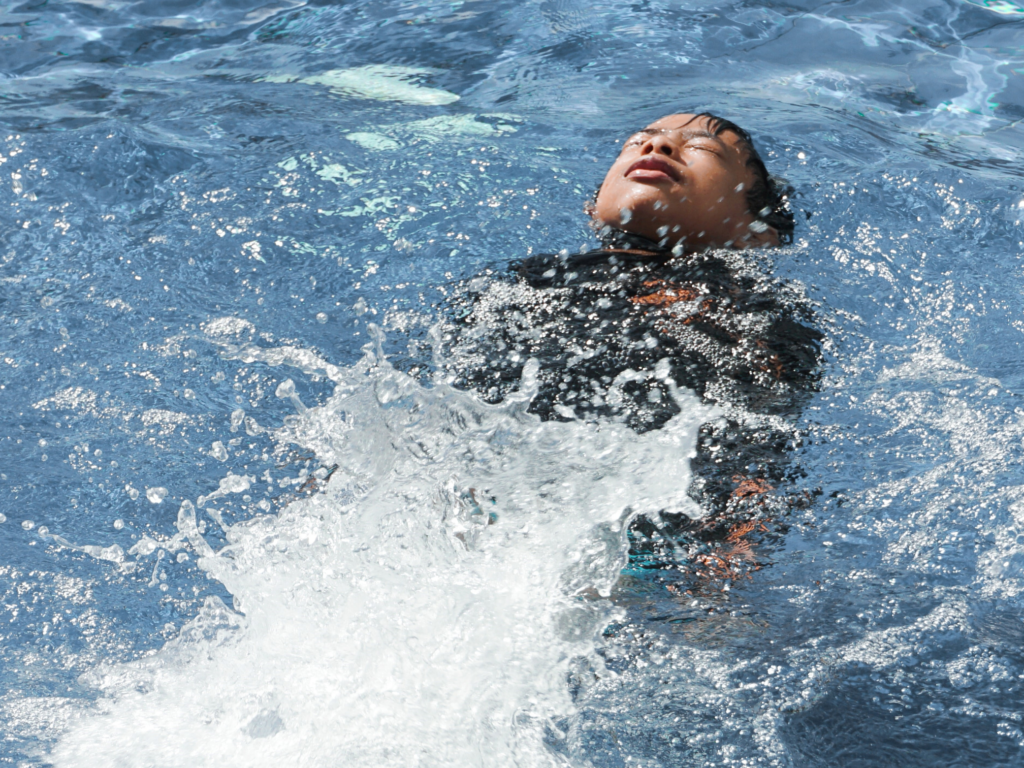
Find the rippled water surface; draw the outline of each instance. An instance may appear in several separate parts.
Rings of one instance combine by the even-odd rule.
[[[535,0],[190,3],[51,0],[0,4],[0,765],[33,766],[691,766],[1015,766],[1024,762],[1024,260],[1024,6],[1018,0],[718,2]],[[823,379],[797,426],[807,435],[795,458],[814,504],[791,514],[788,532],[749,580],[708,579],[686,593],[627,562],[622,531],[627,516],[681,503],[697,427],[715,414],[683,391],[680,413],[662,429],[638,435],[617,423],[541,422],[526,411],[535,373],[528,365],[520,395],[491,406],[434,378],[431,333],[452,284],[529,254],[594,245],[581,209],[627,132],[671,111],[712,109],[751,130],[770,167],[796,186],[797,241],[771,254],[774,276],[805,285],[826,338]]]

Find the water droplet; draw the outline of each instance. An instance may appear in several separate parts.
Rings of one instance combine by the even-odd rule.
[[[113,526],[115,530],[122,530],[124,527],[124,521],[120,518],[113,521]]]
[[[210,453],[211,456],[219,461],[226,461],[228,457],[228,453],[225,447],[221,441],[215,441],[212,445]]]
[[[237,493],[247,490],[250,486],[249,477],[230,474],[219,482],[219,489],[224,493]]]
[[[323,324],[327,323],[328,317],[326,313],[321,312],[316,315],[316,319],[318,323]]]
[[[32,530],[34,526],[34,522],[30,520],[24,520],[21,525],[23,529],[27,531]]]
[[[132,500],[137,500],[139,495],[139,491],[130,485],[126,485],[125,489],[127,493]]]
[[[189,559],[188,553],[182,552],[177,555],[176,560],[179,563],[183,563]]]
[[[230,431],[236,432],[244,420],[245,416],[245,413],[243,409],[236,409],[231,414],[230,418],[231,422]]]
[[[626,208],[622,208],[620,211],[620,224],[627,224],[631,220],[632,216],[632,211]]]
[[[149,501],[154,504],[162,503],[168,492],[166,488],[160,487],[146,488],[146,496]]]
[[[38,535],[42,537],[46,536],[49,532],[48,528],[45,526],[40,526],[37,531]]]

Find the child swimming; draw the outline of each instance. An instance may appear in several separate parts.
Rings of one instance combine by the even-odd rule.
[[[793,424],[818,379],[820,333],[809,325],[813,313],[797,287],[772,278],[753,249],[790,242],[794,225],[785,190],[770,177],[748,134],[733,123],[707,113],[665,116],[627,139],[587,210],[603,247],[586,253],[535,256],[513,263],[510,275],[469,281],[455,290],[444,335],[449,378],[458,386],[474,389],[490,402],[498,402],[517,388],[527,359],[539,361],[538,389],[529,409],[544,419],[614,419],[640,432],[661,427],[679,411],[671,387],[688,387],[725,415],[701,428],[690,495],[704,508],[705,517],[695,522],[680,512],[665,511],[663,528],[638,520],[632,529],[633,563],[663,568],[667,558],[695,570],[731,573],[738,559],[753,562],[752,539],[782,530],[782,517],[795,500],[776,490],[795,473],[788,457],[799,436]]]

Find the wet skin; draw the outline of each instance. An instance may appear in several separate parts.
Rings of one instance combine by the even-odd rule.
[[[618,157],[609,170],[600,189],[592,215],[598,222],[657,241],[669,237],[666,247],[673,247],[681,241],[683,250],[692,251],[710,247],[744,247],[779,244],[774,228],[757,233],[749,228],[757,219],[748,209],[746,194],[755,180],[754,172],[746,166],[747,154],[736,135],[727,131],[715,136],[707,118],[686,114],[675,114],[660,119],[626,140]]]

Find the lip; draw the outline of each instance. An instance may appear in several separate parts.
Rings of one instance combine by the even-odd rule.
[[[681,180],[678,172],[671,163],[656,156],[646,156],[632,164],[626,172],[624,177],[639,181],[672,181],[677,182]]]

